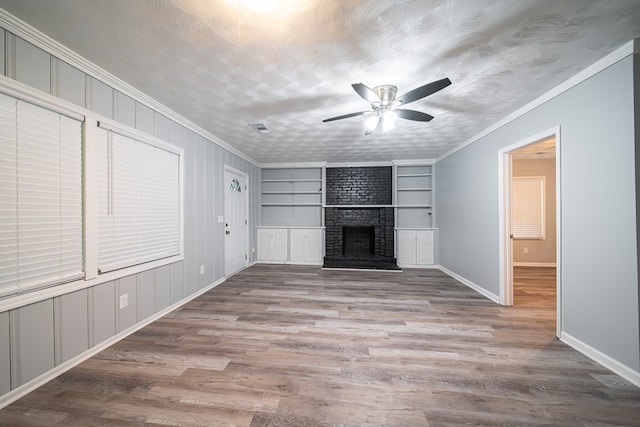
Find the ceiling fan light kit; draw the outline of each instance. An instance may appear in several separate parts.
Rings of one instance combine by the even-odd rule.
[[[264,14],[272,12],[276,9],[279,3],[279,0],[243,0],[244,5],[255,12]]]
[[[397,107],[416,101],[434,93],[448,86],[451,82],[448,78],[444,78],[425,85],[408,92],[397,98],[397,87],[392,85],[381,85],[377,86],[372,89],[361,83],[354,83],[352,86],[355,92],[371,104],[371,111],[366,111],[351,113],[326,119],[322,122],[327,122],[359,116],[368,113],[374,113],[365,122],[365,135],[388,131],[394,128],[396,120],[399,117],[407,120],[428,122],[433,119],[433,116],[419,111],[403,109]]]

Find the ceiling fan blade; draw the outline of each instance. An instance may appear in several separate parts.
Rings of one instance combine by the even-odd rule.
[[[434,117],[428,114],[421,112],[413,110],[401,109],[396,109],[392,111],[394,111],[398,117],[409,120],[427,122],[433,119]]]
[[[372,104],[376,103],[380,103],[380,99],[377,95],[372,89],[361,83],[355,83],[351,85],[355,91],[363,98]]]
[[[425,97],[434,93],[442,89],[451,84],[451,81],[447,78],[445,78],[440,80],[432,82],[420,87],[410,91],[395,99],[399,101],[403,104],[407,104],[415,101]]]
[[[362,115],[370,111],[363,111],[361,112],[357,112],[343,115],[330,118],[322,120],[322,122],[328,122],[354,117]]]

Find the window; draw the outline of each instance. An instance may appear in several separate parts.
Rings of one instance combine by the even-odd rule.
[[[180,197],[181,192],[180,165],[180,152],[165,144],[155,142],[149,138],[134,138],[102,128],[98,130],[97,167],[98,195],[98,271],[102,273],[180,254],[181,228]]]
[[[82,136],[81,121],[0,93],[0,297],[25,290],[54,285],[78,279],[83,277],[82,216],[82,182],[81,159]]]
[[[230,191],[233,192],[241,192],[241,186],[238,180],[237,179],[233,179],[230,184]]]
[[[545,239],[545,206],[544,202],[545,196],[545,177],[513,177],[512,182],[512,234],[514,239]]]

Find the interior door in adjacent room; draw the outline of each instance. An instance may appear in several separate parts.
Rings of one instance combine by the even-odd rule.
[[[540,307],[548,306],[555,308],[555,332],[558,337],[562,331],[561,318],[561,259],[560,220],[561,216],[559,200],[560,190],[560,139],[559,126],[501,149],[499,154],[500,174],[502,193],[500,200],[501,246],[502,260],[501,265],[501,303],[505,305],[532,306]],[[521,301],[514,301],[516,266],[518,274],[518,294]]]

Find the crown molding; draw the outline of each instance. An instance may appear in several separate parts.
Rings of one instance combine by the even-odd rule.
[[[389,166],[393,165],[392,161],[373,161],[371,162],[355,162],[351,163],[347,162],[336,162],[328,163],[325,165],[329,168],[340,167],[370,167]]]
[[[398,166],[416,166],[431,165],[435,164],[436,160],[434,159],[401,159],[399,160],[392,160],[392,164]]]
[[[208,131],[139,90],[78,54],[0,7],[0,27],[17,36],[96,79],[101,81],[116,90],[159,113],[219,146],[258,167],[259,163],[252,158]]]
[[[264,169],[283,168],[321,168],[326,166],[327,162],[286,162],[282,163],[262,163],[257,165]]]
[[[635,39],[627,43],[564,82],[517,110],[483,131],[456,147],[448,151],[436,159],[436,163],[446,158],[468,146],[476,142],[493,132],[545,103],[583,82],[598,73],[620,61],[628,56],[640,52],[640,39]]]

